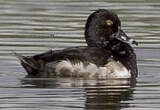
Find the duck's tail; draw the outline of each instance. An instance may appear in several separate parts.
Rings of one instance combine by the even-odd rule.
[[[30,75],[36,75],[40,70],[41,65],[40,65],[39,61],[34,60],[34,58],[32,57],[24,56],[18,53],[14,53],[16,57],[20,60],[21,64],[27,72],[29,76]]]

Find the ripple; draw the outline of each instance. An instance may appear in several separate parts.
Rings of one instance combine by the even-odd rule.
[[[160,30],[159,20],[160,16],[160,4],[159,0],[136,0],[132,1],[126,0],[81,0],[13,0],[6,0],[0,2],[0,67],[0,108],[6,110],[12,109],[19,110],[25,110],[42,109],[49,110],[53,109],[60,110],[77,110],[81,109],[88,110],[98,110],[102,109],[117,110],[133,110],[151,109],[156,110],[160,109],[160,79],[159,73],[160,69],[160,40],[159,36]],[[122,21],[122,27],[129,36],[135,39],[139,42],[139,46],[134,46],[137,57],[139,71],[139,75],[135,82],[127,79],[109,79],[105,80],[89,79],[57,78],[25,78],[26,72],[20,65],[18,59],[14,56],[13,52],[21,53],[25,55],[32,55],[53,49],[61,49],[69,47],[86,45],[84,38],[84,27],[87,17],[96,9],[103,9],[101,8],[110,9],[118,13],[118,15]],[[54,37],[50,36],[54,34]]]

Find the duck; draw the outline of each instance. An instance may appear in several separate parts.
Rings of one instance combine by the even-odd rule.
[[[136,41],[129,37],[127,35],[121,28],[121,22],[117,14],[110,10],[104,9],[99,9],[91,13],[88,18],[85,26],[85,30],[84,34],[87,46],[82,46],[66,48],[61,50],[50,50],[46,52],[38,54],[31,56],[24,56],[18,53],[15,53],[19,60],[21,64],[24,68],[28,74],[28,76],[35,76],[52,77],[50,76],[57,77],[73,77],[96,78],[132,78],[130,77],[136,78],[138,74],[137,64],[136,59],[136,55],[132,46],[133,45],[139,45]]]

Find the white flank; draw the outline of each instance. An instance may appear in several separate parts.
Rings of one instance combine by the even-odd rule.
[[[131,72],[127,70],[124,66],[124,65],[117,61],[112,60],[107,63],[107,64],[103,66],[105,67],[97,67],[95,64],[91,63],[87,64],[89,65],[84,65],[84,63],[80,61],[80,62],[73,64],[68,60],[63,60],[57,64],[56,67],[55,72],[58,74],[56,75],[65,76],[84,77],[90,77],[107,78],[127,78],[131,77],[130,73]]]
[[[113,60],[109,62],[104,66],[110,70],[110,71],[108,75],[108,77],[119,78],[130,78],[131,76],[129,69],[128,71],[127,69],[123,64],[118,61],[115,61]]]

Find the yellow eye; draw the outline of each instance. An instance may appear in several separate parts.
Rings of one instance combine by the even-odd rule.
[[[113,24],[114,23],[110,20],[106,20],[106,25],[108,26],[112,26]]]

